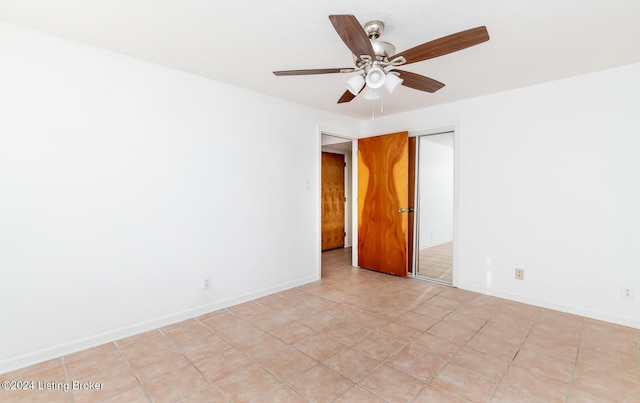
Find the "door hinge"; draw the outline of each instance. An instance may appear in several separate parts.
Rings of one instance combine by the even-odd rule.
[[[344,236],[345,238],[347,234],[345,233],[347,232],[344,232]]]

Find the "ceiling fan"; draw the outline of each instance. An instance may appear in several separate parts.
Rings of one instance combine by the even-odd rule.
[[[423,91],[432,93],[442,88],[444,84],[431,78],[407,71],[397,69],[398,66],[414,63],[437,57],[473,46],[489,40],[489,36],[485,25],[446,36],[417,46],[400,53],[395,53],[395,47],[389,43],[378,40],[384,29],[384,23],[380,21],[371,21],[362,26],[353,15],[330,15],[329,19],[340,37],[353,54],[355,67],[274,71],[275,76],[307,75],[338,73],[358,73],[347,80],[346,84],[348,90],[339,98],[338,103],[351,102],[362,90],[366,99],[378,99],[380,95],[380,89],[384,86],[391,94],[401,85]]]

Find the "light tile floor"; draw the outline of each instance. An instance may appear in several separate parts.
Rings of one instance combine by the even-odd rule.
[[[452,277],[453,245],[453,241],[447,243],[420,250],[418,256],[418,267],[417,274],[432,279],[452,283]]]
[[[53,390],[0,391],[0,401],[99,402],[376,402],[640,402],[640,370],[638,344],[639,330],[446,287],[415,279],[399,278],[350,267],[350,248],[323,253],[323,280],[252,301],[0,376],[1,380],[31,380]],[[91,382],[101,384],[101,389],[60,390],[60,386],[73,381],[89,389]]]

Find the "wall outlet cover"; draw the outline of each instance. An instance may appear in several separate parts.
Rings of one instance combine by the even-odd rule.
[[[634,300],[634,289],[632,288],[626,287],[622,287],[621,292],[621,298],[627,300]]]
[[[515,279],[520,280],[524,280],[524,270],[522,269],[515,269]]]

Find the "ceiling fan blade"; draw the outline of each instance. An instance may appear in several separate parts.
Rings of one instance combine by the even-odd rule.
[[[353,15],[330,15],[329,18],[338,34],[346,45],[359,60],[361,55],[369,55],[375,61],[375,52],[368,36],[359,22]]]
[[[351,91],[347,90],[340,98],[337,103],[341,104],[347,102],[351,102],[352,99],[356,97]],[[362,84],[362,89],[361,87],[359,92],[358,90],[358,96],[366,86],[366,84]]]
[[[485,26],[481,26],[446,36],[423,44],[397,54],[389,58],[391,60],[401,56],[405,58],[407,64],[418,62],[437,57],[467,48],[489,40],[489,36]]]
[[[337,104],[349,102],[355,98],[356,96],[348,90],[340,97],[340,98],[337,103],[339,103]],[[366,85],[363,85],[361,89],[358,92],[359,95],[362,92]]]
[[[296,70],[274,71],[273,74],[277,76],[305,75],[323,74],[338,73],[346,73],[351,72],[355,69],[351,68],[327,68],[325,69],[314,69]]]
[[[431,78],[414,73],[406,71],[398,70],[393,70],[399,74],[399,78],[403,79],[402,85],[418,90],[433,93],[444,87],[445,84]]]
[[[350,91],[347,90],[339,99],[337,103],[339,103],[337,104],[349,102],[355,98],[355,94],[354,96]]]

